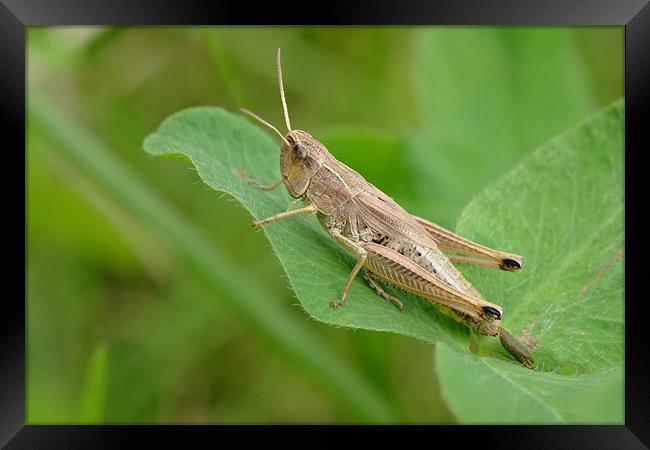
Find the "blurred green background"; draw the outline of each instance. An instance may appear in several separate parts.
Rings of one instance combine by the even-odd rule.
[[[187,162],[151,158],[142,151],[142,141],[166,116],[190,105],[218,105],[234,111],[244,106],[284,129],[275,69],[275,49],[282,46],[285,87],[293,126],[313,133],[337,156],[412,211],[426,211],[429,218],[450,228],[467,201],[538,145],[623,95],[623,28],[289,27],[30,28],[28,34],[28,95],[55,112],[54,127],[29,119],[27,159],[27,325],[28,423],[91,423],[364,422],[389,421],[455,423],[436,384],[431,346],[403,336],[332,328],[312,320],[299,308],[281,268],[262,233],[250,229],[251,218],[236,202],[205,187]],[[285,336],[281,349],[266,337],[265,319],[256,321],[231,306],[238,300],[205,283],[162,226],[143,212],[149,194],[206,238],[206,246],[241,275],[242,281],[263,287],[275,312],[312,337],[315,349],[334,356],[324,374],[292,348],[292,336]],[[342,394],[336,387],[350,372],[383,405],[380,413],[366,397]],[[434,151],[440,159],[439,178],[432,180],[417,177],[418,155]],[[120,201],[119,189],[132,189],[135,202]],[[68,150],[68,145],[88,149],[82,159]],[[106,153],[115,164],[101,164]],[[83,159],[95,162],[92,171]]]

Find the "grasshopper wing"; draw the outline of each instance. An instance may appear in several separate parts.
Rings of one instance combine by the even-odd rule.
[[[429,233],[406,211],[396,202],[378,189],[371,185],[357,194],[352,200],[356,210],[363,221],[368,227],[378,234],[396,239],[406,239],[430,248],[438,249],[437,243]]]
[[[371,229],[375,237],[379,236],[375,243],[391,248],[404,256],[449,287],[472,297],[482,298],[481,294],[466,280],[462,274],[439,248],[437,243],[425,229],[408,213],[394,201],[376,188],[372,187],[361,192],[352,199],[359,222],[363,222],[365,226]]]

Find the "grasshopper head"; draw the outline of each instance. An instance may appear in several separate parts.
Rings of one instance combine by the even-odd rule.
[[[255,114],[243,108],[241,110],[273,130],[282,138],[281,151],[281,168],[284,184],[292,197],[299,198],[304,196],[314,175],[330,154],[323,144],[319,142],[308,133],[301,130],[292,130],[284,93],[280,56],[280,49],[277,48],[277,64],[278,78],[285,121],[289,131],[285,136],[274,126]]]
[[[305,194],[313,176],[320,167],[328,152],[324,146],[309,134],[300,130],[292,130],[286,136],[281,147],[281,172],[287,189],[292,197],[299,198]]]

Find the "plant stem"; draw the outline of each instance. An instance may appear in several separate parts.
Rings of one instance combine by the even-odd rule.
[[[214,27],[202,27],[200,31],[206,43],[214,62],[227,90],[235,104],[239,106],[248,105],[248,99],[238,77],[235,73],[233,68],[221,44],[217,31]]]

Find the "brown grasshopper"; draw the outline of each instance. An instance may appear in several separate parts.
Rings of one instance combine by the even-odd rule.
[[[391,198],[333,156],[326,147],[307,132],[291,128],[284,92],[279,47],[277,53],[277,67],[281,99],[288,132],[285,137],[275,127],[248,110],[240,109],[272,129],[282,138],[281,151],[281,179],[266,187],[240,171],[240,176],[261,189],[269,191],[284,183],[291,197],[304,201],[305,207],[280,213],[253,223],[255,227],[299,214],[315,214],[323,227],[337,242],[357,256],[357,261],[343,286],[341,297],[330,302],[333,308],[344,305],[351,284],[360,270],[364,267],[364,277],[368,283],[382,298],[395,304],[402,311],[404,306],[401,301],[384,290],[378,282],[391,285],[441,305],[445,312],[480,334],[491,336],[499,335],[502,344],[516,359],[529,368],[534,368],[534,361],[527,349],[501,326],[503,307],[486,301],[451,262],[478,264],[514,272],[523,267],[523,256],[491,249],[460,236],[427,220],[410,214]],[[447,256],[440,249],[456,253]]]

